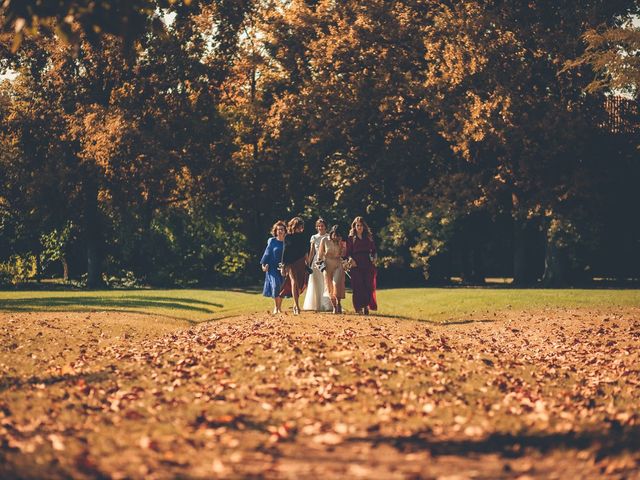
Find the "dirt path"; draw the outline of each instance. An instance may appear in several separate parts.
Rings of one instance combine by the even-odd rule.
[[[444,325],[388,318],[313,314],[272,316],[264,314],[222,320],[188,328],[148,317],[106,313],[0,314],[0,477],[155,478],[191,477],[308,478],[522,478],[595,478],[640,478],[640,310],[627,308],[608,312],[558,309],[529,312],[502,312],[490,319],[462,321]]]

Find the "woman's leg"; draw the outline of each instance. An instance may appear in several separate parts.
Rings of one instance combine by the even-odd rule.
[[[377,310],[377,304],[376,285],[377,281],[376,276],[376,270],[372,265],[370,269],[367,273],[367,289],[368,295],[367,305],[368,309]]]
[[[282,299],[282,297],[278,296],[274,298],[276,313],[281,313]]]
[[[333,278],[332,272],[327,268],[324,273],[324,279],[329,295],[330,299],[333,309],[333,313],[336,313],[336,304],[335,287],[332,276]]]
[[[298,314],[300,312],[299,303],[299,286],[297,282],[292,268],[289,272],[289,277],[291,282],[292,294],[294,302],[294,314]]]
[[[351,270],[352,302],[356,313],[362,313],[363,306],[367,303],[363,300],[363,296],[366,295],[363,291],[365,288],[363,282],[362,273],[359,269],[355,268]]]
[[[340,259],[338,259],[332,270],[331,275],[331,282],[333,289],[333,293],[335,305],[336,313],[342,313],[341,299],[345,298],[345,276],[344,271],[340,263]]]
[[[363,315],[369,315],[369,308],[371,304],[371,296],[372,292],[370,279],[368,274],[363,277],[364,284],[363,285],[363,293],[362,297],[363,305]]]
[[[340,265],[334,273],[333,279],[335,286],[335,293],[336,297],[337,309],[338,313],[342,313],[341,299],[345,299],[345,275],[344,271]]]

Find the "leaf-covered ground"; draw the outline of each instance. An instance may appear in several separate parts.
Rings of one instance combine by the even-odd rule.
[[[219,320],[195,326],[161,323],[149,330],[150,316],[113,312],[0,313],[0,478],[210,478],[214,477],[281,478],[568,478],[640,478],[640,308],[626,307],[603,310],[561,308],[500,312],[481,318],[441,324],[389,318],[304,313],[300,316],[257,314]]]

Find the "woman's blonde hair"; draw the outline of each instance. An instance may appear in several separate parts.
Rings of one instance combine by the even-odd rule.
[[[363,238],[372,239],[372,234],[370,229],[368,225],[362,216],[357,216],[353,221],[349,233],[349,237],[354,237],[357,235],[356,230],[356,223],[362,223],[363,227]]]
[[[289,234],[293,234],[299,226],[303,226],[304,228],[304,221],[299,217],[294,217],[289,221],[288,226],[288,232]]]

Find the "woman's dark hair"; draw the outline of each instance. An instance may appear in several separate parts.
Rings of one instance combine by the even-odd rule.
[[[280,225],[281,226],[284,228],[286,234],[287,228],[287,227],[284,221],[282,220],[277,220],[272,227],[271,232],[274,237],[278,236],[277,235],[277,229]]]
[[[334,239],[336,235],[340,237],[340,238],[344,238],[341,230],[339,226],[337,225],[333,225],[330,230],[329,234],[329,238],[332,240]]]
[[[356,228],[356,223],[362,223],[363,227],[363,238],[372,239],[372,235],[371,231],[369,227],[362,216],[356,216],[352,223],[351,228],[349,234],[350,237],[354,237],[357,235]]]
[[[288,232],[289,234],[293,234],[300,226],[304,227],[304,221],[299,217],[294,217],[289,221],[288,226]]]

